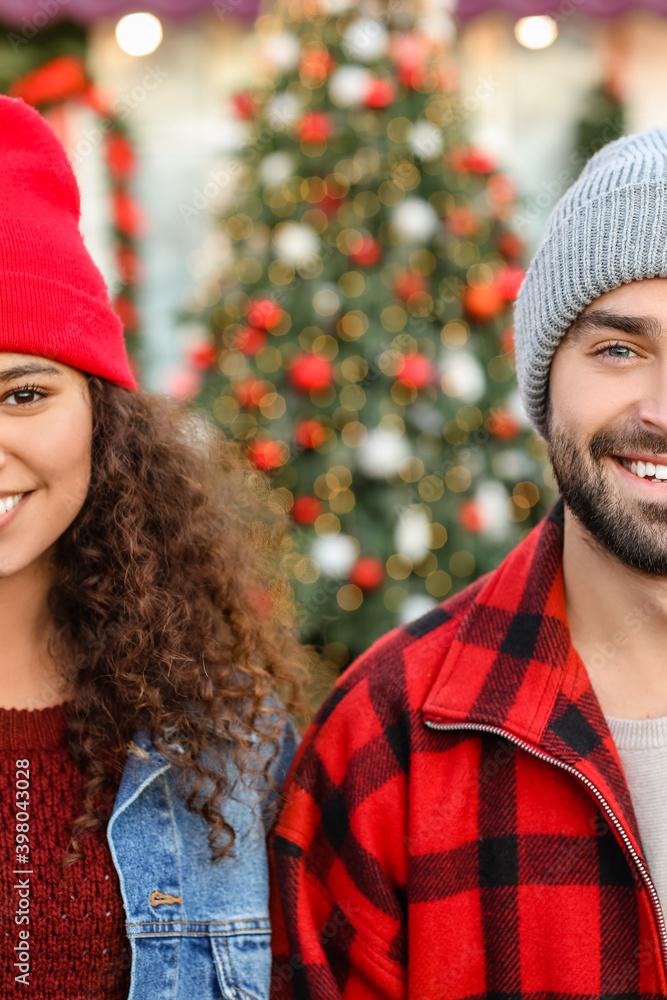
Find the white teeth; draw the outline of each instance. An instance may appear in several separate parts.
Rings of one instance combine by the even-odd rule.
[[[631,462],[622,458],[622,464],[634,474],[642,478],[653,478],[661,480],[667,480],[667,465],[648,462],[645,463],[640,460]]]
[[[9,512],[21,499],[25,495],[22,493],[11,497],[5,498],[4,500],[0,500],[0,515]]]

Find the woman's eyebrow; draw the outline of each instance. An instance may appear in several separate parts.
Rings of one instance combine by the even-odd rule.
[[[568,339],[572,345],[578,343],[586,333],[592,329],[611,328],[630,334],[646,337],[655,340],[661,339],[663,335],[663,329],[660,320],[653,316],[626,316],[599,309],[578,317],[568,332]]]
[[[38,374],[61,375],[62,371],[52,366],[45,365],[38,363],[29,363],[2,370],[0,370],[0,385],[15,379]]]

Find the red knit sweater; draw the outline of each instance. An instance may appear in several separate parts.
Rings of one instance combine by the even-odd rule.
[[[125,1000],[129,992],[131,955],[124,927],[125,915],[117,876],[104,828],[79,838],[86,859],[69,869],[70,890],[59,882],[55,866],[67,847],[70,824],[81,812],[81,792],[86,779],[68,751],[64,737],[69,703],[38,710],[0,709],[0,893],[2,920],[0,927],[0,1000],[26,995],[31,1000],[62,998],[69,1000]],[[28,863],[18,862],[22,813],[16,814],[26,803],[21,794],[26,788],[25,769],[28,773]],[[29,957],[29,974],[15,982],[24,970],[20,963],[26,943]],[[27,897],[29,922],[16,922],[16,915],[26,903],[20,896]],[[16,765],[28,760],[28,767]]]

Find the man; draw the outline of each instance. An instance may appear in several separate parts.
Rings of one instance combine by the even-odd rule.
[[[301,1000],[458,1000],[478,998],[549,1000],[660,997],[667,995],[667,940],[661,902],[667,905],[667,354],[667,128],[618,139],[598,152],[554,209],[515,306],[517,376],[526,412],[546,442],[561,496],[550,512],[498,567],[417,621],[393,631],[372,646],[338,681],[298,750],[273,842],[274,997]]]

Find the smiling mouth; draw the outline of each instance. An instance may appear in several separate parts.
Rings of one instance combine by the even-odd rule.
[[[662,483],[667,482],[667,465],[665,464],[646,462],[639,460],[632,460],[617,456],[613,456],[614,460],[620,464],[628,471],[639,478],[649,482]]]

